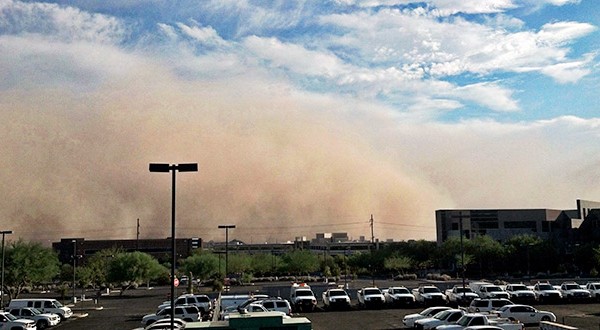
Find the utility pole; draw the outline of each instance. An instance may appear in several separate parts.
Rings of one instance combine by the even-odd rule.
[[[136,242],[136,250],[139,250],[139,242],[140,230],[140,226],[139,217],[137,220],[137,225]]]

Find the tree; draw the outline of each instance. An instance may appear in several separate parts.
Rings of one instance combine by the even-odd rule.
[[[206,280],[214,276],[218,275],[219,271],[218,270],[219,259],[215,254],[207,252],[202,252],[193,255],[183,260],[180,267],[181,271],[187,274],[191,272],[198,279],[202,281]]]
[[[145,281],[149,281],[166,275],[168,271],[165,267],[159,264],[157,260],[148,254],[136,251],[137,252],[125,253],[119,253],[111,260],[108,275],[108,280],[114,283],[119,283],[124,287],[120,294],[122,295],[124,291],[134,285],[139,284]]]
[[[295,274],[306,274],[317,271],[319,268],[319,261],[318,256],[309,251],[301,250],[297,250],[285,254],[282,258],[286,268],[290,273]]]
[[[384,268],[391,271],[404,273],[405,271],[406,270],[411,268],[413,263],[413,260],[409,257],[405,256],[401,256],[396,254],[392,256],[385,259],[384,262]]]
[[[99,251],[91,256],[87,261],[85,265],[77,268],[77,277],[79,280],[81,285],[92,285],[94,288],[108,284],[108,274],[111,261],[114,256],[123,252],[119,249],[114,248],[112,249],[107,249]]]
[[[26,286],[35,285],[50,281],[60,273],[60,265],[57,253],[50,248],[44,248],[41,244],[32,242],[25,242],[20,239],[10,244],[5,252],[5,289],[11,298],[17,298]]]

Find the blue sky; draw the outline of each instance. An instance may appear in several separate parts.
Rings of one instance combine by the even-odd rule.
[[[0,98],[0,114],[10,127],[2,133],[4,164],[14,175],[3,177],[4,186],[20,187],[6,194],[3,217],[16,219],[15,226],[51,218],[66,236],[110,236],[100,223],[122,227],[121,235],[131,237],[138,217],[148,222],[147,236],[165,235],[155,224],[163,217],[168,181],[141,173],[119,171],[120,167],[145,169],[147,162],[198,161],[205,172],[189,179],[189,213],[183,212],[181,230],[218,235],[217,222],[237,222],[240,234],[252,240],[283,240],[325,231],[348,231],[355,237],[367,234],[370,213],[381,221],[381,239],[434,238],[433,211],[440,208],[511,208],[522,207],[573,208],[575,198],[598,199],[598,179],[600,123],[598,93],[599,87],[600,7],[594,0],[490,0],[176,1],[28,1],[0,0]],[[25,237],[39,234],[30,228],[22,232]]]

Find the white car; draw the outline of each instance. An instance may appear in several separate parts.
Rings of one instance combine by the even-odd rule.
[[[591,297],[597,299],[595,300],[600,300],[600,282],[590,282],[585,285],[586,289],[590,291]]]
[[[451,309],[450,307],[444,306],[436,306],[434,307],[429,307],[418,313],[413,314],[409,314],[405,316],[404,315],[403,322],[404,326],[411,328],[415,326],[415,322],[420,319],[433,317],[433,315],[437,314],[437,313],[442,311]]]
[[[61,319],[59,315],[52,313],[42,313],[38,310],[34,308],[28,307],[21,308],[15,308],[7,309],[8,312],[20,319],[27,319],[32,320],[36,322],[37,329],[44,329],[48,327],[52,327],[58,325]]]
[[[290,303],[286,299],[278,298],[268,298],[270,299],[259,300],[254,303],[259,304],[266,308],[269,311],[276,311],[285,313],[287,315],[291,315],[292,311]]]
[[[284,318],[291,318],[286,313],[277,311],[270,311],[264,307],[264,306],[257,303],[252,303],[244,307],[246,308],[240,308],[236,310],[227,312],[223,316],[223,320],[227,320],[229,319],[231,315],[240,314],[265,313],[270,312],[270,313],[277,314],[281,315]]]
[[[465,314],[465,311],[461,309],[449,309],[437,313],[431,318],[426,318],[415,321],[415,327],[422,329],[435,329],[441,325],[453,324]]]
[[[171,321],[170,317],[165,319],[161,319],[145,327],[132,329],[135,330],[171,330],[170,325],[171,327]],[[183,321],[182,319],[176,318],[174,320],[174,328],[175,330],[184,329],[186,325],[187,322]]]
[[[556,322],[556,316],[552,312],[544,311],[540,311],[531,306],[527,305],[516,305],[506,305],[502,307],[493,313],[500,317],[507,318],[511,320],[517,320],[525,324],[538,324],[542,321]]]
[[[536,296],[537,300],[541,303],[553,301],[555,302],[560,300],[562,298],[562,294],[560,290],[556,289],[555,287],[550,284],[546,282],[540,283],[535,283],[533,290]]]
[[[394,286],[382,291],[384,291],[385,301],[388,305],[399,306],[412,306],[415,302],[415,298],[411,291],[405,287],[401,286]]]
[[[349,296],[346,291],[340,288],[332,288],[322,293],[323,304],[325,308],[332,308],[349,309],[351,306],[351,300]]]
[[[525,284],[508,284],[505,290],[509,295],[511,300],[520,302],[529,301],[536,301],[536,296],[532,289],[528,288]]]
[[[586,300],[591,298],[591,292],[586,289],[581,288],[581,286],[575,282],[563,282],[560,287],[560,290],[563,298],[570,301],[575,300]]]
[[[176,318],[180,318],[187,322],[197,322],[202,320],[201,314],[199,310],[196,306],[176,306],[174,314]],[[161,319],[168,318],[170,319],[171,313],[171,307],[167,307],[163,309],[158,311],[157,313],[145,315],[142,319],[141,323],[145,326],[148,326]]]
[[[385,297],[380,289],[376,287],[367,287],[361,289],[357,291],[357,298],[359,306],[366,308],[378,308],[382,307],[385,301]]]

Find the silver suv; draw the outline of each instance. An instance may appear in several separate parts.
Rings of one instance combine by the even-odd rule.
[[[468,313],[476,313],[483,312],[481,313],[490,312],[496,310],[506,305],[510,305],[514,304],[509,300],[504,298],[499,298],[483,299],[477,298],[473,300],[468,308]]]
[[[271,298],[267,299],[261,300],[254,302],[261,305],[270,311],[276,311],[283,312],[287,315],[291,315],[292,313],[291,306],[289,302],[285,299],[279,298]]]

